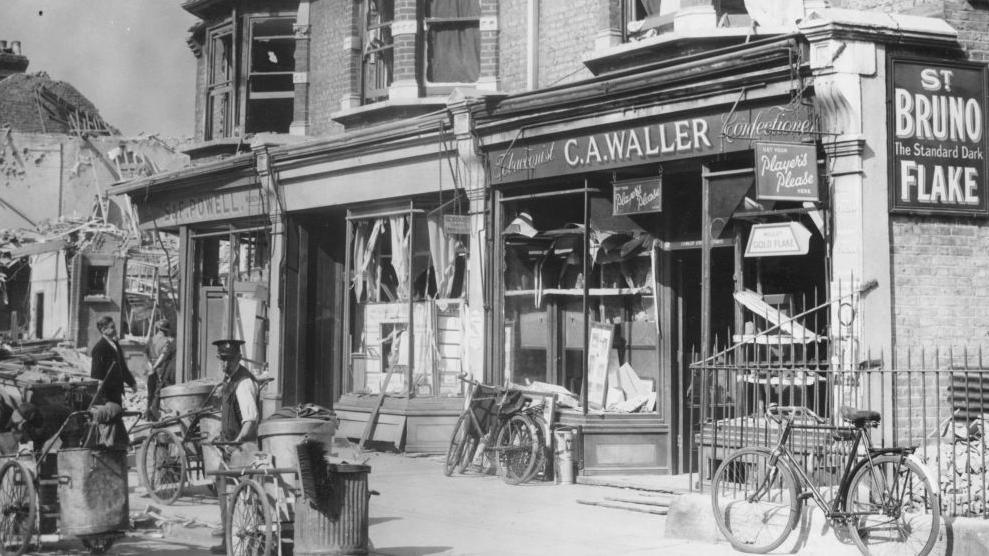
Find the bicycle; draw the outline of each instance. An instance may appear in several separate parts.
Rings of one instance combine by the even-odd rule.
[[[783,544],[798,522],[804,501],[810,498],[818,505],[836,532],[845,529],[863,554],[927,555],[938,539],[941,521],[939,495],[929,471],[914,453],[915,447],[875,448],[872,443],[867,429],[877,427],[880,421],[879,412],[842,407],[839,415],[849,426],[834,426],[804,407],[771,407],[766,417],[783,426],[774,447],[746,447],[733,452],[719,466],[712,479],[712,505],[718,529],[737,550],[750,553],[765,553]],[[852,441],[835,496],[830,502],[799,465],[787,446],[792,429],[830,430],[835,441]],[[812,424],[794,424],[797,414],[807,416]]]
[[[536,474],[544,449],[544,435],[530,414],[535,411],[534,406],[527,406],[522,390],[485,385],[462,374],[458,378],[469,385],[466,407],[455,425],[444,464],[444,475],[451,476],[454,470],[464,473],[475,457],[478,449],[482,447],[485,456],[490,452],[495,454],[505,482],[514,485],[528,481]]]
[[[225,545],[229,556],[269,556],[280,553],[278,546],[283,536],[284,520],[282,516],[290,516],[289,508],[290,494],[294,497],[297,489],[288,487],[285,483],[285,476],[290,475],[297,479],[297,468],[277,468],[273,466],[270,454],[263,452],[255,452],[253,461],[243,468],[232,468],[221,462],[222,469],[206,471],[207,476],[221,476],[231,480],[233,484],[225,489],[230,492],[228,497],[226,519],[223,524]],[[220,448],[225,446],[236,447],[242,444],[237,442],[214,441],[205,443]]]

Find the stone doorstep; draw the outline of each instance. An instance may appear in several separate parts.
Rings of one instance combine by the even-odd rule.
[[[689,493],[674,497],[666,521],[665,537],[723,544],[728,545],[716,526],[712,511],[709,493]],[[774,553],[793,553],[799,551],[800,555],[823,556],[854,556],[860,554],[852,541],[842,541],[837,538],[818,507],[814,504],[807,504],[801,514],[801,520],[796,532]],[[936,556],[983,556],[989,553],[989,520],[974,518],[949,518],[944,521],[941,537],[930,554]]]

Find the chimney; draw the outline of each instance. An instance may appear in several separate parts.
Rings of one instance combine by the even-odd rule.
[[[21,41],[12,41],[0,40],[0,79],[6,78],[7,76],[18,73],[24,73],[29,65],[29,60],[21,52]]]

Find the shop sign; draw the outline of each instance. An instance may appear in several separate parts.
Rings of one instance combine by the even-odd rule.
[[[141,207],[141,223],[149,223],[154,220],[157,226],[175,226],[215,220],[224,220],[261,215],[265,214],[261,201],[260,192],[256,189],[241,189],[228,191],[217,191],[206,194],[185,196],[158,202],[152,201]]]
[[[888,129],[890,169],[890,211],[899,213],[989,216],[989,190],[987,186],[987,150],[985,105],[987,92],[985,65],[976,63],[929,61],[910,59],[891,59],[890,66]]]
[[[751,148],[751,140],[798,141],[819,131],[816,120],[803,105],[752,108],[725,113],[704,114],[688,117],[662,119],[638,125],[532,143],[516,142],[505,150],[492,152],[488,158],[489,172],[495,184],[515,182],[552,176],[610,169],[747,149]]]
[[[447,234],[451,234],[470,235],[470,220],[468,215],[445,214],[443,218],[443,223],[444,229]]]
[[[750,231],[748,243],[744,255],[746,257],[760,257],[805,255],[808,251],[811,232],[799,222],[782,222],[784,223],[761,224],[754,224]]]
[[[819,194],[816,149],[816,145],[760,142],[755,144],[755,178],[757,200],[819,201]]]
[[[661,212],[662,206],[662,177],[622,180],[616,180],[613,185],[613,215],[622,215]]]

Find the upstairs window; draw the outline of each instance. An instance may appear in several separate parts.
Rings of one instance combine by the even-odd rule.
[[[234,98],[234,66],[233,29],[232,25],[225,25],[209,31],[207,50],[208,61],[207,68],[205,140],[228,137],[232,134]]]
[[[427,0],[424,8],[425,50],[425,78],[428,83],[472,83],[477,81],[480,73],[480,17],[481,13],[479,0]]]
[[[365,21],[363,55],[363,97],[365,104],[388,99],[388,89],[393,79],[393,44],[391,26],[394,19],[394,0],[367,0],[365,15]]]
[[[251,18],[250,23],[247,102],[246,106],[245,133],[270,132],[287,133],[293,118],[294,90],[293,75],[295,68],[295,38],[293,30],[294,17],[279,17],[275,18]]]
[[[286,15],[259,16],[250,15],[212,28],[206,34],[206,66],[204,139],[211,140],[234,136],[238,130],[244,133],[270,132],[287,133],[293,120],[295,56],[294,16]]]

